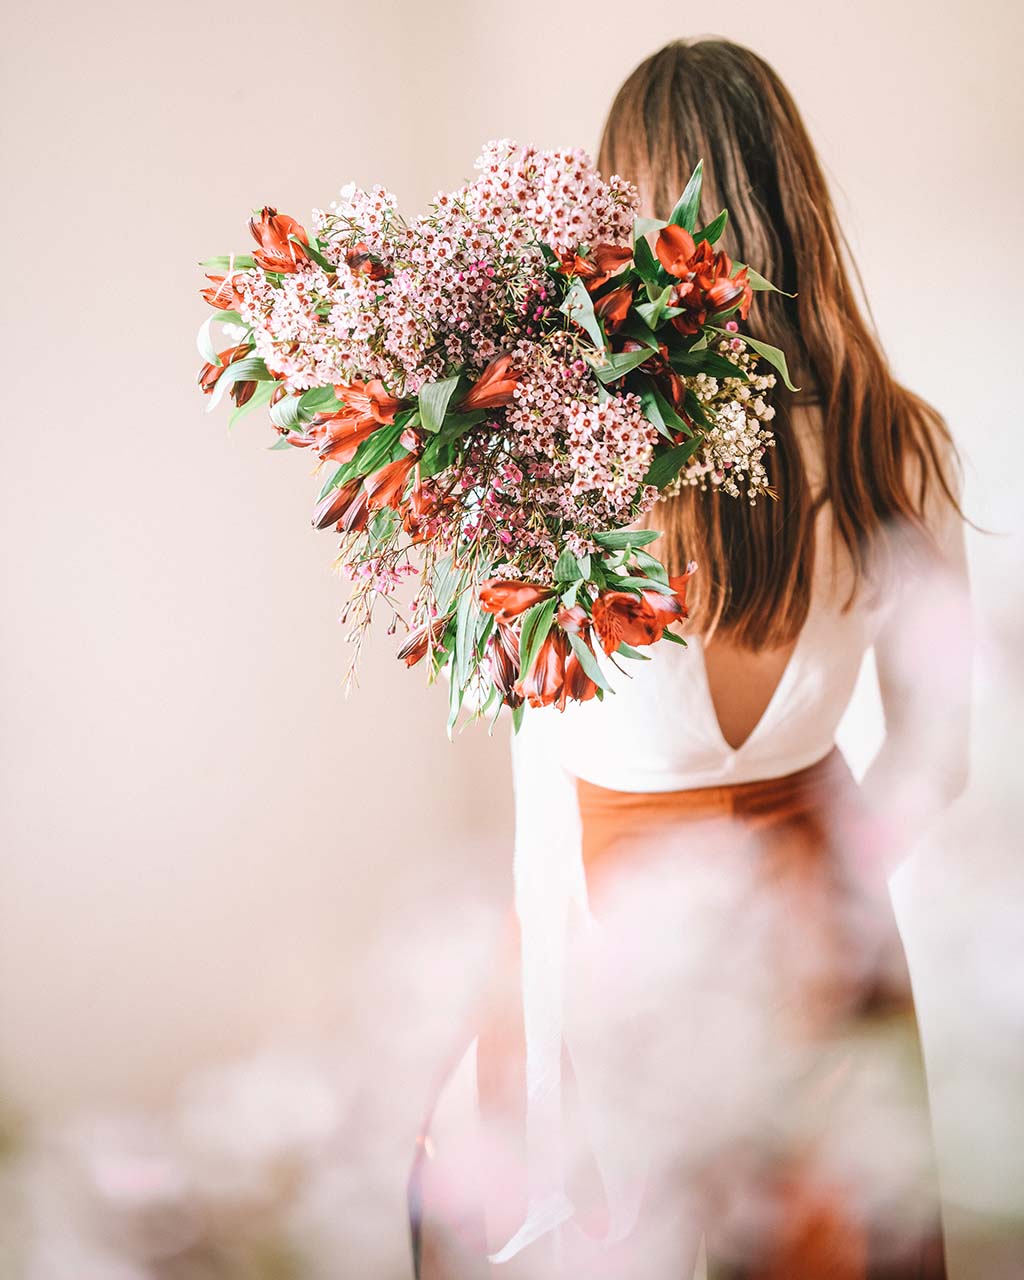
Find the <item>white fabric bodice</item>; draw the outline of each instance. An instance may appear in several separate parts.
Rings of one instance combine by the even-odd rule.
[[[738,748],[731,747],[723,737],[711,697],[700,637],[690,637],[686,649],[663,642],[651,649],[649,662],[622,660],[623,672],[609,672],[614,695],[568,708],[552,731],[561,766],[570,774],[606,788],[634,792],[655,792],[748,782],[787,775],[815,763],[830,752],[838,725],[851,697],[865,653],[875,640],[884,610],[857,602],[844,613],[839,599],[816,599],[770,702],[752,732]]]

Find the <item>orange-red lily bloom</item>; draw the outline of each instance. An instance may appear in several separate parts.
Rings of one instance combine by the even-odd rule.
[[[615,289],[604,295],[594,303],[594,311],[604,322],[606,330],[610,333],[614,333],[625,322],[633,301],[633,287],[627,284]]]
[[[417,460],[415,455],[409,454],[386,465],[367,479],[366,486],[369,510],[374,511],[384,507],[392,507],[396,509],[400,506],[407,480]]]
[[[218,309],[238,309],[243,300],[235,285],[235,275],[225,276],[207,274],[206,279],[211,282],[209,286],[200,290],[201,295],[208,304]]]
[[[354,273],[362,274],[375,281],[382,279],[387,275],[387,270],[381,261],[373,256],[365,242],[361,242],[348,249],[345,255],[347,265]]]
[[[487,409],[501,407],[511,403],[518,381],[517,375],[511,371],[512,355],[504,355],[491,361],[482,372],[474,384],[461,399],[458,406],[461,411],[467,412],[478,409]]]
[[[438,643],[448,626],[449,618],[443,617],[420,627],[411,632],[398,652],[397,657],[411,667],[421,661],[428,651]]]
[[[582,702],[588,701],[596,695],[598,687],[596,683],[587,675],[575,653],[571,653],[566,663],[565,674],[561,704],[563,710],[566,700]]]
[[[685,278],[690,270],[690,263],[696,251],[696,245],[692,236],[682,226],[668,225],[660,231],[655,247],[656,255],[666,271],[679,278]]]
[[[253,254],[255,261],[267,271],[280,272],[295,272],[298,268],[298,264],[307,257],[302,245],[308,243],[308,236],[304,228],[294,219],[268,206],[261,210],[258,217],[250,219],[249,228],[259,247]],[[290,236],[295,236],[302,244],[295,243]]]
[[[633,257],[632,247],[602,244],[592,249],[588,255],[566,254],[560,260],[559,271],[563,274],[580,278],[585,284],[588,290],[593,291],[602,285],[613,275],[618,273]]]
[[[548,706],[561,700],[564,706],[564,693],[566,660],[569,650],[568,640],[565,632],[556,626],[550,631],[541,645],[530,671],[521,677],[516,686],[516,691],[534,707]]]
[[[506,623],[519,616],[534,605],[550,597],[553,593],[552,589],[521,581],[492,578],[485,581],[480,587],[479,596],[481,607],[485,612],[494,614],[499,623]]]
[[[318,414],[312,425],[312,433],[319,441],[320,458],[344,461],[350,460],[360,445],[382,425],[392,424],[402,402],[388,394],[379,379],[365,384],[359,382],[348,385],[335,385],[335,392],[343,406],[335,412]]]
[[[221,376],[230,364],[245,357],[252,349],[251,344],[239,344],[218,353],[219,365],[211,362],[205,363],[201,368],[197,379],[200,387],[205,394],[211,394]]]
[[[669,578],[670,593],[651,589],[642,591],[639,595],[624,591],[606,590],[599,594],[593,605],[593,624],[605,652],[611,654],[623,643],[636,647],[650,645],[661,639],[666,627],[688,615],[686,603],[686,583],[696,569],[696,563],[690,562],[685,573]]]
[[[518,637],[514,629],[506,624],[498,623],[488,641],[486,649],[486,658],[492,679],[507,705],[516,707],[522,704],[523,696],[515,690],[519,674],[519,648]]]
[[[325,495],[314,512],[313,523],[316,528],[324,529],[335,523],[339,532],[351,532],[365,528],[367,517],[366,495],[361,478],[356,478]]]

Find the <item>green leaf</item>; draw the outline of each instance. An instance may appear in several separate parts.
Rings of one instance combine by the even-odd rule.
[[[255,260],[251,255],[243,254],[221,255],[201,261],[200,266],[216,272],[231,272],[237,270],[253,270],[256,266]]]
[[[703,440],[699,437],[695,437],[655,458],[644,479],[644,483],[661,489],[672,482],[685,464],[701,446]]]
[[[219,320],[219,314],[215,312],[209,316],[200,326],[197,335],[197,348],[200,355],[205,362],[217,367],[221,366],[221,361],[213,343],[211,329],[213,324]]]
[[[650,358],[651,354],[650,350],[645,347],[638,350],[607,355],[602,363],[598,363],[595,359],[587,359],[596,376],[602,383],[612,383],[618,380]]]
[[[677,225],[692,233],[695,228],[699,211],[703,174],[703,161],[699,160],[680,199],[673,210],[669,220],[670,224]]]
[[[659,291],[663,287],[662,274],[662,269],[646,239],[640,239],[636,244],[634,256],[634,268],[647,287],[649,296],[652,290]]]
[[[780,289],[748,265],[734,260],[733,277],[741,270],[746,269],[750,286],[755,292],[762,291],[767,291],[779,293],[787,297],[796,297],[796,293],[788,293]]]
[[[643,240],[649,233],[662,230],[667,224],[664,220],[644,217],[637,217],[634,222],[634,243],[636,244]]]
[[[448,739],[452,740],[454,727],[457,721],[460,712],[465,691],[465,687],[458,682],[453,673],[450,679],[449,692],[449,713],[446,726]]]
[[[555,565],[554,576],[556,582],[572,582],[584,578],[579,562],[574,554],[568,550],[564,550],[560,555]]]
[[[691,389],[687,389],[684,399],[684,407],[691,420],[701,431],[706,432],[712,429],[714,423],[705,410],[704,406],[697,396]],[[692,430],[689,434],[693,434]]]
[[[650,655],[643,654],[633,647],[622,641],[615,651],[616,655],[620,655],[635,660],[650,661]]]
[[[300,422],[300,396],[290,395],[281,398],[270,408],[270,418],[274,425],[289,431],[298,429]]]
[[[453,673],[452,678],[462,687],[466,686],[472,671],[476,654],[475,640],[477,623],[481,612],[475,588],[468,585],[459,597],[456,613],[456,628]]]
[[[569,319],[583,328],[597,348],[603,351],[606,346],[605,338],[593,307],[593,301],[581,280],[574,278],[563,302],[559,309]]]
[[[659,291],[656,287],[653,291],[654,295],[649,302],[635,306],[635,310],[652,330],[656,330],[662,322],[669,308],[669,301],[672,291],[672,285],[666,285]],[[649,285],[648,289],[649,297],[652,291]]]
[[[557,597],[551,597],[533,606],[524,616],[520,636],[520,666],[521,678],[526,676],[531,670],[543,643],[549,633],[558,603]]]
[[[433,433],[439,432],[443,423],[450,403],[460,381],[460,374],[439,381],[424,384],[419,393],[419,409],[424,430]]]
[[[653,590],[663,594],[673,594],[672,588],[667,583],[651,577],[624,576],[613,581],[617,588],[641,591]]]
[[[643,569],[649,577],[663,583],[668,583],[668,573],[666,568],[660,560],[641,549],[636,549],[633,553],[633,560],[638,567]]]
[[[461,576],[459,571],[454,568],[452,555],[440,559],[434,567],[433,574],[432,588],[436,605],[440,614],[444,614],[449,610],[451,602],[454,597],[456,586]]]
[[[714,245],[723,233],[728,221],[728,211],[724,209],[709,224],[695,233],[693,238],[697,244],[705,240]]]
[[[449,413],[445,416],[443,431],[446,440],[451,441],[457,438],[476,425],[487,418],[489,414],[487,410],[473,410],[465,413]]]
[[[318,265],[330,274],[335,274],[337,269],[335,265],[325,258],[313,244],[305,242],[293,234],[289,236],[289,240],[302,247],[305,253]]]
[[[518,734],[521,729],[526,703],[522,703],[512,708],[512,720],[514,733]]]
[[[273,444],[268,447],[268,451],[283,451],[292,449],[292,445],[289,440],[288,436],[279,436]]]
[[[791,382],[785,354],[781,349],[754,338],[747,334],[740,334],[742,341],[775,368],[781,376],[786,387],[792,391],[800,390]]]
[[[717,378],[738,378],[744,381],[748,380],[747,376],[740,367],[723,355],[706,349],[695,351],[691,349],[670,351],[669,362],[674,370],[685,375],[691,375],[702,372]],[[719,334],[726,331],[715,329]],[[727,337],[733,335],[726,333]]]
[[[300,403],[303,413],[308,413],[311,417],[318,412],[332,412],[338,409],[340,403],[333,386],[313,388],[303,392],[300,398]]]
[[[681,432],[689,436],[693,436],[693,427],[683,419],[657,387],[652,383],[649,390],[657,411],[665,427],[665,433],[675,443],[676,434]]]
[[[602,672],[593,651],[577,634],[567,633],[571,649],[578,659],[585,673],[599,688],[609,692],[613,692]]]
[[[353,458],[339,467],[321,490],[318,501],[333,489],[339,487],[355,477],[368,475],[388,461],[392,460],[389,455],[398,448],[399,455],[407,452],[397,444],[402,430],[396,423],[379,427],[359,448]]]
[[[682,647],[688,647],[685,639],[681,636],[674,632],[670,628],[666,628],[663,632],[661,638]]]
[[[239,420],[257,408],[267,405],[275,390],[275,383],[263,381],[259,383],[252,396],[242,405],[235,408],[229,416],[227,425],[229,431],[236,425]],[[284,446],[291,447],[286,439],[282,438],[275,447]]]
[[[658,352],[660,348],[658,340],[645,319],[637,313],[642,310],[638,306],[621,326],[618,332],[624,337],[628,337],[644,345],[649,351]]]
[[[644,529],[615,529],[593,535],[593,540],[607,550],[620,550],[628,547],[633,548],[647,546],[661,536],[660,531]]]

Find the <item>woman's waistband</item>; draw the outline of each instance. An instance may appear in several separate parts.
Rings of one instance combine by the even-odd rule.
[[[634,792],[609,789],[578,778],[577,791],[583,820],[600,814],[641,812],[649,817],[659,813],[674,820],[692,820],[750,816],[791,808],[814,808],[833,805],[850,794],[856,785],[840,751],[835,746],[822,759],[800,770],[781,776],[734,784],[724,784],[658,792]]]

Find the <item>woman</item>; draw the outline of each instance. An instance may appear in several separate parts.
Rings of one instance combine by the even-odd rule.
[[[787,351],[800,393],[778,389],[769,472],[778,500],[747,508],[700,484],[686,487],[655,512],[670,570],[695,560],[685,650],[665,644],[603,703],[529,715],[514,748],[517,794],[516,927],[501,987],[491,995],[476,1042],[436,1110],[413,1174],[414,1238],[422,1277],[487,1275],[486,1250],[507,1276],[690,1277],[702,1247],[710,1275],[797,1279],[945,1276],[920,1056],[908,977],[885,880],[922,826],[963,787],[966,752],[967,645],[947,645],[936,663],[934,600],[953,603],[966,578],[954,450],[938,413],[896,382],[856,303],[822,169],[792,99],[770,66],[748,51],[721,40],[671,44],[636,68],[612,103],[599,165],[638,181],[646,213],[664,219],[697,159],[704,159],[703,221],[728,206],[727,247],[737,260],[754,262],[783,292],[759,294],[749,331]],[[885,744],[858,788],[833,743],[867,649],[874,648],[886,727]]]

